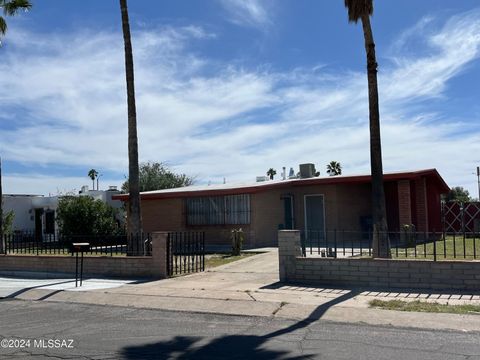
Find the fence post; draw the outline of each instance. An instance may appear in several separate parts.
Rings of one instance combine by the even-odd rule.
[[[300,230],[280,230],[278,233],[279,262],[280,280],[282,282],[290,280],[294,280],[295,276],[296,261],[296,257],[302,257],[302,252],[300,234]]]
[[[168,232],[152,232],[152,260],[153,264],[152,275],[157,278],[166,278],[168,275],[168,250],[167,246],[168,242]]]

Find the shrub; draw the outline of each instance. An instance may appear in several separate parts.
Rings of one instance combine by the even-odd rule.
[[[245,237],[243,230],[241,228],[239,229],[233,229],[231,232],[232,251],[232,255],[235,256],[239,256],[241,252],[243,245]]]
[[[89,196],[79,196],[77,197],[69,196],[60,199],[57,211],[57,220],[60,231],[64,236],[75,235],[117,235],[123,232],[115,218],[116,210],[100,200],[96,200]]]

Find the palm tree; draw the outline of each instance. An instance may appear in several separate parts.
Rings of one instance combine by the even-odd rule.
[[[267,171],[266,175],[267,174],[269,176],[270,180],[273,180],[275,175],[277,174],[275,173],[277,173],[275,169],[271,168]]]
[[[348,10],[349,22],[357,23],[360,19],[362,23],[367,60],[367,69],[369,104],[370,142],[371,178],[372,186],[372,211],[373,233],[373,257],[387,258],[391,256],[390,251],[390,245],[387,232],[386,209],[383,182],[383,173],[380,128],[380,121],[377,78],[377,65],[375,51],[375,46],[370,21],[370,17],[373,13],[373,0],[345,0],[345,5]]]
[[[95,190],[95,180],[98,176],[98,172],[94,169],[91,169],[88,173],[88,178],[89,176],[92,181],[92,189]],[[98,191],[98,187],[97,185],[97,189]]]
[[[3,11],[3,16],[13,16],[17,14],[21,10],[29,10],[32,6],[28,0],[9,0],[11,1],[4,0],[0,0],[0,7]],[[5,251],[3,235],[3,201],[2,188],[1,165],[1,158],[0,161],[0,254],[4,253]],[[0,36],[6,35],[7,30],[7,24],[5,18],[2,16],[0,16]]]
[[[3,235],[3,201],[2,184],[1,177],[2,179],[1,169],[2,171],[1,164],[1,157],[0,159],[0,254],[4,254],[5,252],[5,247]]]
[[[330,176],[334,176],[341,175],[342,171],[341,165],[339,162],[335,161],[331,161],[326,167],[327,168],[327,172],[329,175]]]
[[[17,14],[21,10],[28,11],[32,6],[28,0],[0,0],[0,8],[2,8],[4,16],[13,16]],[[0,35],[5,35],[7,28],[7,24],[4,17],[0,16]]]
[[[120,5],[122,20],[122,24],[124,43],[127,92],[128,118],[128,144],[129,166],[129,174],[128,178],[129,182],[128,220],[128,227],[129,233],[134,235],[141,234],[142,230],[141,210],[140,205],[139,180],[138,146],[137,131],[136,109],[134,83],[134,74],[133,55],[128,14],[127,4],[127,0],[120,0]],[[129,237],[131,242],[134,240]]]

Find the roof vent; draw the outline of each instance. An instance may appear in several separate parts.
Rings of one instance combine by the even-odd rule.
[[[256,182],[263,182],[268,180],[270,178],[267,176],[257,176],[256,178]]]
[[[293,168],[291,167],[289,171],[289,179],[293,179],[297,177],[296,176]]]
[[[304,164],[300,164],[300,178],[309,178],[314,177],[315,173],[316,173],[315,166],[315,165],[311,163],[308,163]]]

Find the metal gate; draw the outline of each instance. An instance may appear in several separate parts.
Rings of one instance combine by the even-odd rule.
[[[463,203],[457,202],[442,202],[442,221],[444,229],[444,232],[459,232],[470,233],[479,232],[480,222],[480,202],[467,202]]]
[[[197,272],[204,271],[205,267],[205,232],[169,232],[167,240],[167,262],[168,276],[173,276]]]

